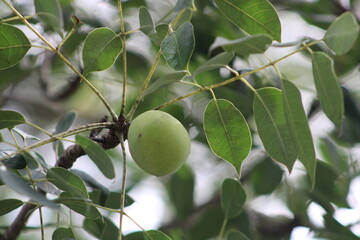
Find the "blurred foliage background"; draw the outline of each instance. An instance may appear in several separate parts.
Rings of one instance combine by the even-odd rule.
[[[254,134],[254,146],[252,152],[243,165],[241,181],[246,189],[248,196],[244,211],[229,222],[228,227],[239,230],[251,239],[267,240],[278,239],[359,239],[360,230],[359,153],[360,130],[359,89],[360,37],[349,54],[334,57],[336,72],[341,82],[345,99],[345,120],[341,130],[333,127],[320,110],[314,92],[309,55],[305,52],[280,62],[278,66],[282,74],[300,87],[319,157],[314,191],[308,192],[309,184],[301,164],[297,163],[291,176],[286,170],[263,153],[258,137]],[[223,219],[219,194],[220,184],[225,177],[236,176],[232,168],[213,154],[208,147],[202,127],[204,109],[211,97],[208,92],[204,92],[162,109],[179,119],[188,130],[192,138],[192,148],[188,164],[173,175],[161,178],[149,177],[129,160],[128,193],[136,202],[125,210],[144,228],[157,228],[165,232],[174,239],[200,240],[213,238],[219,233]],[[2,109],[15,109],[31,120],[51,132],[65,112],[75,111],[77,115],[76,125],[97,122],[107,113],[100,101],[91,92],[57,57],[40,48],[32,48],[22,61],[14,67],[0,71],[0,104]],[[330,24],[345,11],[351,11],[360,19],[360,0],[316,0],[312,1],[298,0],[271,0],[279,14],[283,29],[282,42],[288,42],[311,38],[320,39]],[[120,32],[116,0],[60,0],[64,18],[64,28],[67,32],[73,27],[71,16],[76,16],[82,23],[62,48],[62,53],[82,70],[81,47],[86,36],[92,29],[104,26]],[[208,59],[223,50],[219,48],[211,49],[216,38],[236,39],[244,36],[243,32],[224,17],[210,0],[195,0],[196,11],[191,12],[196,41],[193,56],[189,65],[190,73]],[[131,107],[153,62],[159,47],[155,45],[140,31],[136,31],[127,38],[128,75],[127,110]],[[136,114],[154,108],[195,88],[189,85],[178,83],[156,86],[155,82],[164,81],[175,72],[162,59],[151,81],[151,89],[139,106]],[[130,31],[139,27],[138,15],[139,6],[147,6],[156,24],[167,23],[173,16],[172,10],[177,1],[129,0],[123,2],[126,30]],[[121,105],[123,59],[118,58],[113,67],[105,71],[91,74],[89,79],[119,113]],[[231,100],[247,119],[250,128],[254,128],[252,107],[253,93],[238,81],[215,90],[216,97]],[[121,171],[121,151],[117,148],[109,151],[117,168],[116,184],[102,177],[95,167],[81,159],[74,164],[74,169],[86,169],[103,184],[111,189],[119,191]],[[279,87],[279,79],[274,69],[269,68],[249,77],[248,81],[256,88],[271,86]],[[268,62],[263,55],[256,54],[246,58],[237,57],[229,64],[239,72],[257,68]],[[226,68],[203,73],[196,76],[196,81],[202,85],[217,83],[230,77],[231,73]],[[58,33],[46,28],[35,17],[28,20],[55,45],[61,41]],[[14,6],[27,16],[34,16],[35,12],[32,1],[13,0]],[[274,59],[292,51],[297,47],[279,48],[273,47],[266,52],[267,57]],[[39,151],[50,165],[56,162],[55,153],[42,146]],[[0,1],[0,18],[5,19],[13,16],[12,12]],[[19,21],[16,26],[23,30],[35,43],[40,41]],[[6,225],[16,216],[15,212],[0,218],[0,225]],[[55,220],[55,214],[49,211],[46,220],[50,230]],[[23,130],[33,136],[46,137],[32,128],[23,127]],[[125,221],[124,229],[126,233],[141,230]],[[90,239],[93,234],[79,230],[80,239]],[[21,239],[29,238],[27,234],[39,234],[29,227]],[[1,188],[1,198],[15,194]],[[31,219],[29,226],[39,226],[35,214]],[[82,225],[82,219],[74,214],[74,225]],[[132,233],[124,239],[137,239],[137,233]],[[325,49],[319,43],[312,49]],[[116,219],[115,215],[109,213],[109,219]]]

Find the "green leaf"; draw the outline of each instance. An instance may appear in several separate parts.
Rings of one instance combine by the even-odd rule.
[[[148,230],[150,231],[146,231],[142,234],[144,235],[144,240],[171,240],[171,238],[162,232],[157,230]]]
[[[189,8],[185,9],[182,13],[183,14],[180,14],[176,22],[172,27],[173,30],[175,31],[181,26],[185,23],[188,22],[190,22],[192,17],[192,12]]]
[[[26,141],[27,139],[36,140],[38,141],[41,140],[41,139],[35,136],[28,134],[23,131],[19,129],[14,127],[13,129],[12,127],[12,131],[16,133],[21,137],[23,141]]]
[[[329,48],[333,50],[336,54],[341,55],[349,52],[354,45],[359,35],[360,28],[356,18],[352,12],[346,12],[341,15],[331,24],[326,33],[323,39]]]
[[[326,230],[325,232],[329,234],[329,236],[323,235],[321,235],[327,239],[333,239],[352,240],[358,240],[360,239],[359,236],[355,235],[350,229],[341,224],[332,216],[328,214],[325,214],[324,217]]]
[[[184,220],[191,212],[193,209],[194,185],[195,183],[194,174],[189,166],[185,165],[179,169],[176,173],[171,176],[168,183],[168,191],[169,197],[172,203],[176,210],[177,215],[180,220]]]
[[[121,198],[122,193],[118,192],[109,192],[104,206],[109,208],[116,209],[120,209],[120,203],[119,199]],[[126,194],[125,197],[125,202],[124,207],[130,206],[130,205],[134,203],[134,201],[130,196]]]
[[[1,167],[0,170],[0,176],[3,183],[4,183],[13,190],[18,193],[22,195],[24,195],[30,198],[31,200],[36,202],[42,205],[47,206],[51,208],[58,209],[58,206],[54,202],[49,200],[43,195],[37,192],[25,182],[25,180],[18,175],[13,172],[9,170],[5,167]]]
[[[313,140],[308,122],[302,103],[300,91],[298,89],[293,83],[287,80],[283,80],[282,83],[283,90],[282,95],[286,120],[294,143],[298,153],[298,157],[305,167],[307,171],[313,186],[314,186],[315,179],[316,157]]]
[[[0,216],[4,215],[18,208],[24,204],[23,202],[17,199],[3,199],[5,200],[0,200]]]
[[[275,88],[263,88],[256,91],[255,97],[253,105],[255,120],[259,136],[267,153],[275,160],[285,165],[289,170],[291,172],[292,167],[297,157],[297,152],[292,139],[286,120],[284,109],[283,107],[282,94],[280,90]]]
[[[101,27],[94,30],[89,33],[85,40],[83,51],[84,75],[86,75],[91,72],[105,70],[111,67],[122,50],[122,42],[119,36],[114,33],[111,29],[105,27]]]
[[[76,239],[74,234],[71,228],[58,227],[53,233],[52,236],[52,240],[74,240]]]
[[[195,43],[194,35],[193,26],[190,22],[186,22],[178,30],[172,33],[162,41],[161,45],[161,49],[162,53],[166,60],[169,66],[176,70],[186,70],[194,49]]]
[[[85,219],[83,223],[83,228],[88,232],[93,235],[97,238],[102,240],[113,239],[117,239],[118,237],[118,233],[119,229],[116,227],[112,221],[105,217],[103,219],[98,219],[94,220],[86,218]]]
[[[46,175],[48,181],[52,183],[60,189],[67,192],[73,196],[84,198],[88,198],[88,193],[85,185],[81,178],[75,174],[63,168],[59,167],[56,167],[49,169]]]
[[[227,18],[240,28],[251,35],[258,34],[266,34],[270,36],[277,41],[281,42],[281,26],[279,18],[275,9],[268,0],[253,0],[249,1],[235,0],[214,0],[218,7]]]
[[[204,113],[204,128],[207,140],[211,149],[216,155],[225,160],[234,166],[238,174],[240,174],[240,168],[243,161],[248,155],[250,151],[252,143],[250,130],[245,119],[241,113],[232,103],[227,100],[222,99],[220,100],[213,100],[208,103]]]
[[[54,0],[50,1],[46,0],[36,0],[34,1],[36,13],[49,29],[58,32],[62,37],[63,21],[63,17],[62,10],[60,4],[58,0]]]
[[[280,166],[273,161],[270,157],[266,156],[264,158],[260,158],[258,163],[254,167],[249,170],[249,176],[244,176],[245,179],[248,179],[249,184],[253,186],[254,194],[259,195],[266,194],[270,194],[278,187],[281,182],[283,178],[283,171]]]
[[[332,59],[326,54],[322,52],[314,52],[312,56],[312,67],[314,80],[318,98],[324,112],[327,116],[336,126],[340,127],[342,123],[344,112],[344,103],[343,94],[338,80],[334,70],[334,64]]]
[[[101,214],[95,206],[90,205],[89,201],[85,199],[81,199],[73,197],[72,195],[66,192],[63,192],[57,200],[57,202],[62,204],[66,206],[72,210],[86,217],[87,218],[95,220],[96,219],[102,219],[102,215]]]
[[[151,37],[153,41],[156,45],[160,46],[162,42],[166,36],[169,30],[169,25],[167,24],[159,24],[161,25],[157,25],[155,28],[156,31],[154,35],[151,36]]]
[[[81,135],[77,135],[76,138],[76,143],[80,145],[81,147],[104,175],[106,177],[112,180],[115,176],[115,172],[114,167],[112,161],[106,152],[101,146],[94,142],[90,139],[86,137]]]
[[[76,118],[76,113],[71,111],[64,115],[57,124],[55,130],[54,134],[58,134],[66,131],[71,127],[74,122]]]
[[[26,167],[27,165],[26,159],[25,158],[23,154],[18,154],[10,158],[3,160],[3,163],[6,167],[16,169],[22,169]]]
[[[237,54],[243,57],[247,57],[252,54],[259,54],[263,53],[268,49],[272,42],[272,38],[267,35],[261,34],[256,34],[256,35],[244,37],[239,39],[233,40],[229,40],[219,37],[216,38],[215,41],[210,48],[210,51],[218,47],[222,47],[224,50],[229,51],[233,51]]]
[[[172,83],[177,82],[183,79],[188,73],[187,71],[178,71],[176,72],[175,72],[163,75],[161,77],[157,79],[146,89],[145,94],[146,95],[148,95],[154,92],[160,88],[164,86]]]
[[[19,29],[13,26],[8,24],[2,23],[0,26],[0,70],[8,68],[18,63],[25,55],[29,49],[30,49],[31,45],[28,39],[24,33]]]
[[[249,240],[249,238],[248,238],[242,233],[238,231],[234,230],[230,230],[228,233],[227,238],[227,240]]]
[[[226,66],[234,57],[234,53],[232,52],[225,52],[221,53],[212,58],[201,65],[193,72],[193,76],[194,76],[201,73],[215,69],[221,68]]]
[[[223,181],[221,189],[221,206],[224,212],[225,216],[225,218],[231,218],[235,217],[240,214],[242,210],[246,200],[246,194],[241,184],[238,180],[228,178]]]
[[[12,128],[17,125],[26,123],[26,121],[24,117],[19,113],[14,111],[0,110],[0,130],[6,128]],[[1,28],[1,24],[0,26]]]
[[[139,10],[139,15],[140,29],[144,34],[150,36],[151,38],[151,34],[154,34],[155,30],[155,28],[152,17],[151,16],[148,9],[146,7],[142,6]]]

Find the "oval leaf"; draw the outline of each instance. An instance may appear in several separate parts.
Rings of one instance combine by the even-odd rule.
[[[3,199],[5,200],[0,200],[0,216],[4,215],[14,210],[23,205],[23,202],[17,199]]]
[[[43,195],[37,192],[25,182],[25,180],[18,175],[4,167],[0,167],[0,176],[3,183],[4,183],[16,192],[22,195],[24,195],[30,198],[31,200],[36,202],[42,205],[47,206],[51,208],[58,209],[58,207],[54,202],[49,200]]]
[[[85,198],[88,198],[88,193],[85,185],[81,178],[79,177],[75,174],[63,168],[59,167],[56,167],[49,169],[46,175],[48,181],[52,183],[60,189],[64,191],[65,191],[73,196]]]
[[[139,14],[140,30],[146,35],[150,36],[155,33],[155,27],[151,16],[148,9],[146,7],[142,6],[139,10]]]
[[[281,26],[279,18],[275,9],[268,0],[253,0],[249,1],[237,0],[214,0],[218,7],[227,18],[240,28],[251,35],[258,34],[266,34],[270,36],[277,41],[281,42]]]
[[[297,157],[297,152],[292,140],[291,134],[286,122],[285,114],[282,101],[282,95],[280,90],[275,88],[263,88],[256,91],[255,97],[253,105],[255,120],[259,136],[266,150],[270,157],[286,166],[290,172]]]
[[[13,26],[8,24],[2,23],[0,26],[0,70],[11,67],[19,62],[25,55],[29,49],[30,49],[31,45],[28,39],[24,33],[19,29]]]
[[[68,130],[74,122],[76,118],[76,113],[74,112],[69,112],[64,116],[63,116],[57,124],[55,130],[54,134],[58,134],[64,132]]]
[[[17,125],[26,123],[26,121],[25,119],[20,113],[13,111],[0,110],[0,130],[6,128],[12,128]],[[1,57],[0,60],[1,62]],[[0,26],[1,28],[1,24]]]
[[[110,68],[113,64],[118,56],[121,52],[122,48],[122,42],[119,36],[116,35],[111,29],[104,27],[98,28],[90,32],[86,38],[83,49],[84,76],[93,71],[101,71]]]
[[[248,155],[250,151],[252,143],[250,130],[245,119],[239,110],[230,102],[222,99],[223,100],[214,100],[210,101],[205,110],[204,115],[204,128],[207,140],[212,150],[216,155],[225,160],[234,166],[238,174],[240,174],[240,168],[243,161]]]
[[[234,53],[232,52],[224,52],[217,55],[204,63],[195,70],[193,74],[194,76],[203,72],[209,71],[215,69],[221,68],[226,66],[234,57]]]
[[[327,116],[336,126],[340,127],[342,123],[344,112],[344,103],[343,94],[341,89],[340,84],[335,73],[333,60],[326,54],[322,52],[314,52],[312,56],[312,67],[314,80],[318,98],[324,112]]]
[[[58,228],[54,231],[52,236],[52,240],[74,240],[76,239],[74,234],[71,228],[67,228],[62,227]]]
[[[217,38],[210,48],[210,51],[218,47],[221,47],[227,51],[233,51],[237,54],[243,57],[247,57],[252,54],[259,54],[263,53],[268,49],[272,42],[272,38],[267,35],[262,34],[258,34],[256,35],[250,36],[239,39],[233,40],[229,40],[219,37]]]
[[[36,0],[34,1],[36,13],[45,24],[45,26],[49,28],[51,31],[55,31],[59,33],[62,37],[63,21],[63,16],[61,7],[59,1],[57,0],[47,1],[49,0]]]
[[[195,43],[194,35],[193,26],[190,22],[186,22],[178,30],[172,33],[162,41],[161,45],[161,49],[162,53],[166,60],[169,66],[176,70],[185,70],[188,68],[188,64],[194,49]]]
[[[221,206],[224,212],[225,216],[225,218],[231,218],[237,216],[242,210],[246,200],[246,194],[242,186],[239,181],[234,179],[229,178],[224,180],[222,185],[221,192]]]
[[[150,231],[146,231],[143,233],[144,237],[145,240],[171,240],[171,238],[162,232],[161,232],[157,230],[148,230]]]
[[[146,95],[150,94],[154,92],[160,88],[164,86],[172,83],[177,82],[181,80],[186,76],[188,72],[186,71],[179,71],[167,74],[166,74],[155,80],[154,83],[149,86],[146,90],[144,95]]]
[[[101,214],[97,208],[91,205],[90,205],[88,201],[84,199],[75,198],[70,194],[67,192],[63,192],[57,200],[58,203],[61,203],[69,208],[74,211],[90,219],[102,219],[102,215]]]
[[[101,146],[94,142],[90,139],[86,137],[81,135],[77,135],[76,137],[76,141],[86,153],[104,175],[106,177],[112,180],[115,176],[115,172],[114,168],[113,163],[110,158],[106,152]]]
[[[340,16],[331,24],[326,33],[323,39],[330,49],[332,49],[336,54],[341,55],[347,53],[354,45],[358,37],[359,33],[359,25],[354,15],[350,12],[345,12]]]
[[[300,91],[298,89],[293,83],[287,80],[283,80],[282,83],[283,90],[282,95],[286,120],[296,148],[298,153],[298,157],[305,167],[312,183],[314,186],[315,179],[315,175],[316,157],[313,140],[308,122],[302,103]]]

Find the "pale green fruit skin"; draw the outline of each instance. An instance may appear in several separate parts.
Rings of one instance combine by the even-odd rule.
[[[157,110],[151,110],[141,114],[133,120],[129,128],[128,135],[128,142],[131,156],[140,168],[151,175],[160,176],[164,176],[174,172],[184,164],[187,159],[190,152],[190,138],[186,130],[179,121],[168,113]]]

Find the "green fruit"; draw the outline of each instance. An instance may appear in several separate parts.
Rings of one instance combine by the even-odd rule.
[[[131,155],[133,159],[141,169],[150,174],[157,176],[163,176],[175,172],[178,168],[182,166],[187,159],[190,151],[190,138],[186,130],[179,121],[168,113],[156,110],[152,110],[141,114],[133,120],[129,128],[128,135],[128,142]]]

